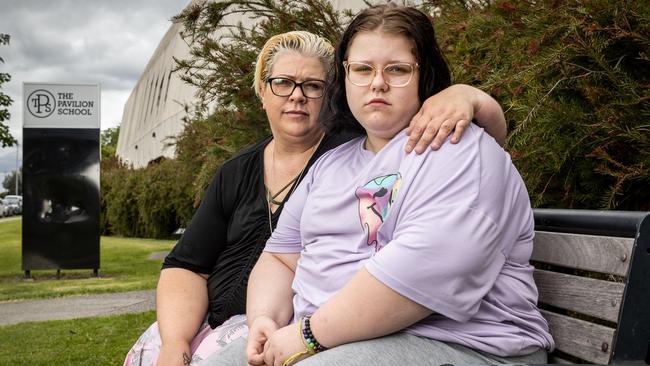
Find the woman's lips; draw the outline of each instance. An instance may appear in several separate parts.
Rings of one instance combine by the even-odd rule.
[[[290,110],[283,113],[288,114],[294,116],[308,116],[308,113],[304,111],[296,110]]]

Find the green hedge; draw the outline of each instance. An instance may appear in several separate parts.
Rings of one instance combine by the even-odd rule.
[[[497,98],[504,108],[510,131],[507,148],[527,184],[533,205],[540,207],[640,210],[650,210],[650,19],[650,1],[556,1],[552,2],[498,1],[485,9],[450,6],[437,23],[456,81],[478,85]]]
[[[521,1],[424,1],[422,9],[432,15],[439,42],[444,50],[456,82],[472,84],[485,90],[496,98],[504,108],[510,131],[507,148],[526,183],[534,206],[600,209],[650,210],[650,68],[650,2],[572,1],[535,2]],[[216,169],[224,159],[268,133],[267,121],[251,88],[254,58],[264,41],[273,34],[296,29],[308,30],[335,41],[353,14],[335,11],[325,0],[295,1],[238,1],[208,2],[191,7],[175,19],[184,22],[186,39],[193,42],[190,60],[178,60],[178,71],[184,80],[198,87],[200,106],[219,99],[219,107],[209,114],[204,107],[189,113],[185,131],[177,140],[177,159],[161,161],[144,170],[130,170],[116,163],[106,164],[102,176],[102,224],[105,231],[122,235],[164,237],[177,227],[186,225]],[[211,31],[220,25],[224,14],[242,11],[260,22],[250,30],[236,25],[227,36],[215,38]]]
[[[192,175],[176,160],[163,160],[144,169],[131,170],[123,166],[116,166],[103,170],[101,178],[101,187],[102,193],[101,206],[102,210],[101,227],[104,235],[116,235],[132,237],[169,238],[176,229],[187,224],[194,210],[192,203],[192,190],[191,181]]]

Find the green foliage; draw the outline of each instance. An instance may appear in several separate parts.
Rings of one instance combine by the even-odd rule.
[[[2,84],[9,82],[11,78],[10,74],[0,72],[0,144],[4,147],[10,147],[17,143],[17,140],[10,134],[8,126],[4,122],[9,120],[11,116],[8,110],[8,108],[13,102],[12,98],[2,92]],[[10,35],[6,34],[0,33],[0,45],[8,45],[10,41]],[[0,56],[0,63],[4,63],[4,59]]]
[[[257,141],[269,132],[266,117],[252,87],[254,76],[255,59],[267,39],[276,34],[293,30],[306,30],[324,37],[335,43],[350,18],[349,12],[335,11],[330,2],[322,0],[288,1],[261,0],[257,1],[229,1],[197,3],[175,18],[183,23],[185,28],[183,35],[191,47],[191,59],[177,61],[177,70],[184,81],[198,88],[199,103],[206,110],[210,103],[218,101],[217,109],[209,113],[198,113],[190,118],[184,132],[178,140],[177,156],[181,160],[202,161],[197,171],[198,175],[194,185],[195,204],[197,204],[215,171],[222,162],[244,147]],[[249,29],[240,23],[233,25],[227,21],[234,15],[244,16],[257,21]]]
[[[15,172],[17,171],[13,171],[9,174],[5,175],[2,185],[7,191],[7,195],[22,195],[22,176],[21,171]],[[16,186],[16,179],[18,179],[18,183]],[[17,187],[17,193],[15,192]]]
[[[101,215],[100,228],[103,235],[117,235],[133,237],[142,237],[142,231],[139,222],[139,214],[137,210],[137,195],[139,186],[139,182],[144,174],[144,170],[131,170],[121,165],[116,167],[102,170],[101,181]]]
[[[191,216],[191,209],[190,192],[185,184],[178,184],[178,179],[192,181],[188,178],[178,174],[184,170],[178,161],[158,161],[148,169],[133,170],[121,163],[115,154],[119,133],[119,126],[102,131],[100,138],[102,160],[101,191],[100,231],[105,235],[113,234],[134,237],[168,238],[180,225],[182,219],[184,224]]]
[[[650,183],[650,3],[597,0],[534,2],[524,0],[488,1],[428,0],[420,7],[432,16],[439,41],[446,55],[456,82],[474,85],[493,95],[504,108],[510,131],[507,148],[526,182],[534,207],[650,210],[648,187]],[[272,35],[291,30],[307,30],[335,41],[353,15],[348,11],[337,11],[325,0],[292,1],[258,0],[198,2],[176,17],[185,27],[184,36],[191,48],[191,58],[178,62],[176,70],[185,81],[197,87],[199,106],[188,114],[185,131],[177,138],[177,159],[162,161],[145,170],[133,171],[121,166],[103,175],[102,184],[108,217],[106,229],[126,235],[163,235],[174,225],[186,225],[216,169],[224,160],[269,132],[265,115],[252,87],[255,58],[264,42]],[[258,22],[249,27],[226,22],[233,15],[248,17]]]
[[[173,247],[174,241],[113,237],[101,237],[100,244],[101,265],[99,278],[91,277],[92,270],[62,270],[61,279],[56,279],[56,270],[31,270],[32,280],[22,280],[23,273],[21,267],[21,220],[0,221],[0,297],[0,302],[11,300],[58,297],[63,296],[154,289],[160,273],[161,259],[148,259],[152,253],[169,251]]]
[[[507,147],[527,184],[533,204],[539,207],[650,209],[649,193],[645,187],[650,186],[650,142],[649,138],[650,92],[650,5],[646,2],[613,2],[602,0],[531,2],[523,0],[483,2],[442,0],[424,2],[422,10],[431,14],[456,82],[468,83],[484,89],[497,98],[504,108],[511,132]],[[188,39],[193,40],[191,60],[179,61],[178,70],[184,73],[184,79],[201,90],[199,95],[205,103],[218,99],[222,107],[207,119],[193,119],[196,131],[180,138],[179,143],[188,138],[193,141],[196,134],[206,133],[202,170],[195,189],[195,196],[200,194],[218,163],[253,139],[266,125],[251,88],[254,57],[264,41],[274,34],[294,29],[305,29],[335,41],[350,17],[349,12],[335,12],[326,1],[270,1],[237,1],[196,5],[176,18],[184,22]],[[249,30],[239,25],[218,36],[212,31],[223,24],[223,19],[232,13],[244,14],[260,22]],[[246,125],[238,118],[230,125],[232,109],[248,121],[259,121]]]
[[[186,128],[175,142],[177,158],[152,164],[146,169],[134,170],[120,164],[102,164],[102,232],[128,236],[167,237],[178,227],[187,225],[213,175],[222,162],[244,147],[257,141],[269,133],[266,117],[252,87],[255,58],[264,43],[270,36],[291,30],[308,30],[334,41],[342,30],[342,19],[350,16],[333,10],[332,5],[325,1],[258,1],[230,1],[197,3],[175,18],[185,24],[184,38],[191,44],[191,59],[178,61],[177,71],[186,82],[198,87],[198,108],[187,111]],[[240,24],[226,26],[222,20],[233,14],[245,14],[258,20],[258,24],[249,29]],[[218,100],[218,106],[211,111],[208,106]],[[224,31],[217,35],[215,29]]]
[[[200,2],[188,8],[174,19],[183,22],[185,30],[182,35],[191,45],[190,60],[177,60],[178,64],[177,70],[181,71],[182,79],[198,88],[200,101],[205,102],[219,100],[221,105],[231,107],[245,113],[248,109],[259,110],[259,104],[252,89],[254,66],[254,62],[261,48],[268,38],[279,33],[295,30],[306,30],[322,36],[334,43],[342,32],[342,14],[334,9],[329,2],[320,0],[298,1],[293,0],[279,1],[270,0],[248,1]],[[251,28],[246,28],[240,23],[233,25],[227,21],[234,15],[242,16],[257,21]]]
[[[0,354],[0,365],[29,365],[33,366],[44,365],[70,366],[75,365],[122,365],[127,351],[150,324],[156,320],[155,311],[143,313],[69,320],[27,323],[0,327],[0,342],[4,350]]]
[[[439,39],[450,61],[456,81],[477,85],[496,97],[504,108],[511,132],[507,147],[526,182],[534,206],[575,208],[645,210],[650,209],[650,198],[647,188],[650,184],[650,3],[597,0],[538,2],[514,0],[496,2],[484,8],[459,6],[455,1],[430,1],[428,7],[440,6],[442,15],[436,22]]]
[[[187,225],[193,213],[192,184],[194,177],[194,172],[180,160],[168,160],[162,159],[151,164],[145,169],[139,169],[135,170],[118,163],[112,166],[103,166],[101,181],[101,230],[104,235],[118,235],[134,237],[169,238],[177,228]]]
[[[100,168],[101,172],[100,179],[100,190],[101,194],[100,201],[100,232],[106,235],[112,234],[115,230],[110,230],[111,222],[117,221],[122,224],[124,218],[120,216],[112,216],[109,218],[107,209],[109,204],[109,199],[116,199],[122,197],[116,197],[116,189],[127,188],[120,185],[122,183],[115,180],[125,175],[124,168],[121,164],[119,159],[116,155],[117,143],[118,141],[120,126],[107,129],[101,132],[100,137]],[[123,213],[134,205],[128,201],[126,203],[127,207],[123,208],[115,206],[111,212],[112,214],[119,215]],[[116,232],[131,232],[122,229]],[[120,202],[110,201],[115,205]]]
[[[191,192],[191,185],[179,184],[179,182],[192,182],[192,177],[179,160],[167,160],[157,164],[152,165],[144,171],[140,182],[141,188],[137,197],[137,206],[144,237],[151,237],[158,238],[169,237],[172,232],[182,225],[186,225],[191,217],[192,209],[190,196]]]
[[[120,127],[118,126],[113,128],[109,128],[101,132],[100,136],[101,160],[114,159],[116,154],[117,144],[119,135]]]

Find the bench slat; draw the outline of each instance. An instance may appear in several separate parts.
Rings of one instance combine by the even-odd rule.
[[[564,309],[573,311],[613,322],[618,322],[618,317],[625,287],[623,283],[612,282],[536,269],[534,273],[534,277],[539,293],[539,302]]]
[[[556,349],[568,354],[581,358],[589,362],[597,364],[608,364],[610,360],[613,346],[614,333],[615,329],[543,310],[541,310],[542,314],[548,322],[556,345]]]
[[[532,256],[531,260],[562,266],[623,276],[627,275],[634,239],[628,238],[612,237],[536,231]]]

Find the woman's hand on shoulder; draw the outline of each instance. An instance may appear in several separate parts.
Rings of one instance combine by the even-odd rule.
[[[277,331],[279,327],[276,322],[269,317],[265,316],[257,316],[252,322],[250,326],[246,349],[246,353],[249,366],[264,366],[264,356],[266,345],[272,334]]]
[[[420,110],[411,120],[406,132],[409,136],[405,150],[409,154],[413,150],[420,155],[430,145],[433,150],[440,148],[448,136],[453,132],[450,142],[453,144],[457,143],[473,118],[477,118],[481,126],[501,144],[505,143],[506,125],[503,112],[497,102],[491,97],[482,91],[469,85],[455,84],[428,98],[423,104]]]

